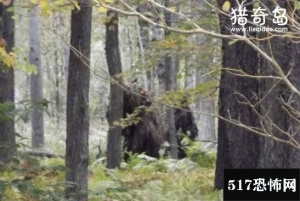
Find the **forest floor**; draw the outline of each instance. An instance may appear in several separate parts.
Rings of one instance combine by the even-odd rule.
[[[150,160],[144,157],[132,155],[130,164],[122,163],[121,168],[117,170],[109,170],[105,168],[104,160],[102,161],[105,155],[105,149],[107,130],[105,123],[97,121],[91,121],[90,132],[90,156],[89,179],[89,201],[180,201],[222,201],[222,192],[214,190],[214,182],[216,155],[214,147],[207,152],[205,144],[196,144],[189,149],[188,154],[189,159],[175,160],[170,159]],[[24,155],[18,157],[11,166],[4,168],[0,165],[0,201],[64,201],[64,188],[72,184],[65,184],[65,174],[66,170],[63,158],[36,158]],[[45,151],[64,154],[65,150],[65,121],[57,122],[49,117],[45,122]],[[17,132],[24,137],[19,143],[23,143],[28,149],[31,141],[31,136],[30,124],[20,122],[17,126]],[[97,154],[100,159],[96,159]]]
[[[117,170],[107,170],[104,163],[91,162],[89,169],[89,191],[88,193],[90,201],[171,201],[215,201],[222,200],[222,192],[214,190],[214,174],[215,154],[207,154],[202,152],[190,155],[191,159],[174,160],[170,159],[152,160],[148,160],[144,157],[133,155],[129,164],[122,163],[122,167]],[[44,159],[25,156],[15,161],[15,166],[8,167],[7,169],[0,169],[0,200],[7,201],[16,201],[20,200],[25,201],[55,201],[64,201],[64,187],[71,185],[65,183],[65,172],[64,159],[58,158],[51,159],[45,158]]]

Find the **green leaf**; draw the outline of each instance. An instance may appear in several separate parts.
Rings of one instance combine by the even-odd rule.
[[[0,195],[4,193],[7,185],[7,182],[2,180],[0,180]]]
[[[296,10],[300,9],[300,2],[298,1],[294,1],[294,5]]]
[[[14,7],[10,6],[12,7],[7,8],[6,11],[9,12],[13,12],[14,11]]]
[[[22,182],[23,183],[20,183],[17,185],[16,186],[21,193],[27,192],[25,191],[28,189],[28,185],[27,184]]]

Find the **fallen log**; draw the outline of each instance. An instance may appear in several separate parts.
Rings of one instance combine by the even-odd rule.
[[[52,158],[65,158],[65,155],[51,152],[40,151],[34,150],[27,150],[23,151],[18,151],[22,154],[27,154],[31,156],[43,157]]]

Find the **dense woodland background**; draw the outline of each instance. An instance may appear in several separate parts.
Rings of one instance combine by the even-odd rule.
[[[299,35],[298,2],[283,0],[239,1],[233,0],[201,1],[197,0],[175,1],[118,1],[56,0],[52,1],[38,0],[2,0],[0,10],[0,174],[0,200],[222,200],[223,178],[223,168],[299,168],[299,94]],[[288,22],[284,27],[289,31],[279,32],[246,32],[234,33],[228,28],[240,26],[232,24],[230,9],[245,6],[249,12],[260,6],[267,9],[266,27],[275,27],[272,11],[277,5],[285,9]],[[250,14],[245,28],[254,26]]]

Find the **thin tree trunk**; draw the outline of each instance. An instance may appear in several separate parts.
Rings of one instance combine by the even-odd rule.
[[[109,130],[108,133],[107,156],[107,168],[113,168],[120,167],[121,159],[121,141],[122,127],[113,125],[115,121],[123,118],[123,89],[118,85],[122,84],[122,80],[120,83],[120,79],[116,79],[118,74],[122,73],[122,68],[119,48],[118,29],[118,14],[112,11],[108,11],[107,13],[106,34],[106,55],[110,76],[114,79],[111,83],[110,87],[110,103],[108,113]]]
[[[178,62],[179,62],[175,55],[170,55],[170,53],[168,53],[165,58],[165,67],[166,77],[165,88],[167,92],[171,92],[175,90],[176,88],[176,81]],[[167,115],[168,132],[169,136],[170,150],[171,158],[177,159],[178,157],[178,146],[176,133],[174,109],[175,108],[169,107],[166,109]],[[165,16],[165,20],[167,25],[171,27],[172,23],[173,18],[171,13],[167,11],[166,10],[164,14]],[[171,5],[171,1],[167,0],[165,2],[165,6],[167,7]],[[171,33],[169,31],[165,31],[165,36],[167,36]]]
[[[153,68],[149,69],[148,66],[145,66],[145,54],[150,42],[149,34],[150,30],[149,31],[149,26],[148,22],[145,21],[138,18],[137,20],[138,22],[138,28],[137,32],[138,34],[140,51],[141,55],[142,65],[145,75],[143,74],[144,83],[144,87],[147,91],[151,91],[152,85],[152,72]],[[143,14],[149,12],[150,12],[150,10],[148,6],[150,4],[146,3],[143,3],[138,6],[137,11]]]
[[[195,71],[196,71],[195,69],[191,69],[190,65],[192,64],[188,61],[190,60],[190,55],[186,55],[184,59],[185,61],[185,71],[184,84],[184,88],[186,89],[190,89],[194,87],[195,87],[195,79],[196,75]]]
[[[65,36],[56,40],[55,47],[54,57],[55,65],[54,63],[55,83],[55,87],[53,91],[55,102],[55,111],[55,116],[58,127],[60,123],[62,119],[61,120],[61,115],[63,114],[62,110],[64,107],[63,103],[64,101],[64,92],[65,83],[67,80],[67,74],[69,62],[70,47],[66,42],[68,36],[63,35]],[[54,26],[56,26],[56,29],[60,29],[64,30],[65,28],[64,17],[62,13],[57,12],[54,16],[54,20],[55,20]]]
[[[175,116],[174,112],[175,112],[174,108],[170,107],[169,106],[166,110],[167,114],[167,119],[168,129],[170,148],[170,153],[172,158],[177,159],[178,157],[178,148],[176,132],[175,121]],[[165,65],[166,63],[166,91],[174,91],[176,88],[176,62],[177,62],[173,56],[167,55]]]
[[[55,78],[55,108],[56,114],[55,114],[57,125],[59,125],[60,121],[60,72],[59,72],[61,68],[59,68],[59,64],[60,66],[58,59],[58,51],[56,51],[55,54],[55,64],[54,68]]]
[[[3,161],[10,159],[16,151],[15,138],[14,117],[12,117],[6,121],[0,121],[0,160]],[[9,6],[5,6],[0,2],[0,38],[5,40],[7,45],[6,46],[6,51],[11,52],[14,45],[14,21],[11,17],[14,15],[13,11],[7,12],[6,9],[13,6],[13,0],[12,0]],[[4,72],[2,69],[7,68],[1,61],[0,72],[0,104],[6,103],[10,103],[13,105],[8,109],[12,110],[14,107],[14,71],[12,67],[8,71]],[[4,111],[7,112],[9,111]]]
[[[165,84],[166,79],[165,64],[165,56],[161,55],[163,56],[158,56],[158,58],[156,61],[156,65],[152,68],[151,77],[152,75],[151,88],[152,92],[154,92],[154,95],[159,97],[164,95],[166,83]],[[152,33],[151,41],[152,43],[156,43],[159,41],[164,39],[165,37],[165,33],[163,29],[157,26],[153,26],[151,27]],[[155,8],[152,8],[151,12],[154,17],[153,21],[154,21],[159,24],[160,19],[161,18],[157,17],[157,12],[159,12],[159,10]],[[157,50],[157,49],[152,47],[152,51],[148,53],[155,55]],[[159,106],[161,111],[163,111],[162,114],[164,114],[164,107],[162,104]],[[158,81],[158,85],[156,85],[156,78]],[[163,2],[160,1],[161,5]]]
[[[88,174],[89,152],[89,89],[90,73],[89,69],[90,61],[91,26],[92,9],[87,0],[78,1],[81,10],[73,9],[71,17],[71,47],[69,62],[69,67],[67,91],[67,128],[66,151],[66,166],[69,170],[66,175],[66,181],[78,184],[66,189],[66,198],[70,197],[74,193],[80,193],[77,198],[77,200],[84,201],[88,200],[87,192],[88,188]]]
[[[196,110],[205,113],[203,114],[199,113],[197,121],[201,122],[198,128],[199,130],[199,140],[204,141],[214,141],[216,140],[215,131],[215,117],[212,115],[206,115],[209,114],[214,114],[215,112],[215,106],[214,108],[215,103],[213,97],[205,95],[201,95],[199,96],[200,100],[196,103]],[[201,68],[197,69],[196,76],[196,85],[206,83],[210,80],[214,78],[211,77],[204,77],[203,75],[209,71],[209,69],[205,69],[204,67],[199,67]]]
[[[40,34],[41,26],[41,19],[39,15],[39,7],[35,6],[30,12],[29,27],[29,45],[30,49],[29,54],[29,62],[37,67],[37,74],[31,74],[30,81],[30,88],[31,102],[34,107],[31,113],[32,137],[32,148],[43,148],[44,144],[44,125],[43,110],[39,107],[39,103],[43,98],[43,84],[42,80],[43,78],[42,74],[41,55],[41,32]]]
[[[212,141],[216,141],[216,134],[215,127],[216,127],[215,123],[215,119],[213,115],[215,112],[214,100],[213,98],[209,96],[204,98],[200,97],[200,101],[196,104],[196,110],[202,112],[206,114],[200,114],[198,119],[196,120],[200,122],[199,131],[199,140],[201,141],[205,141],[209,142]]]

